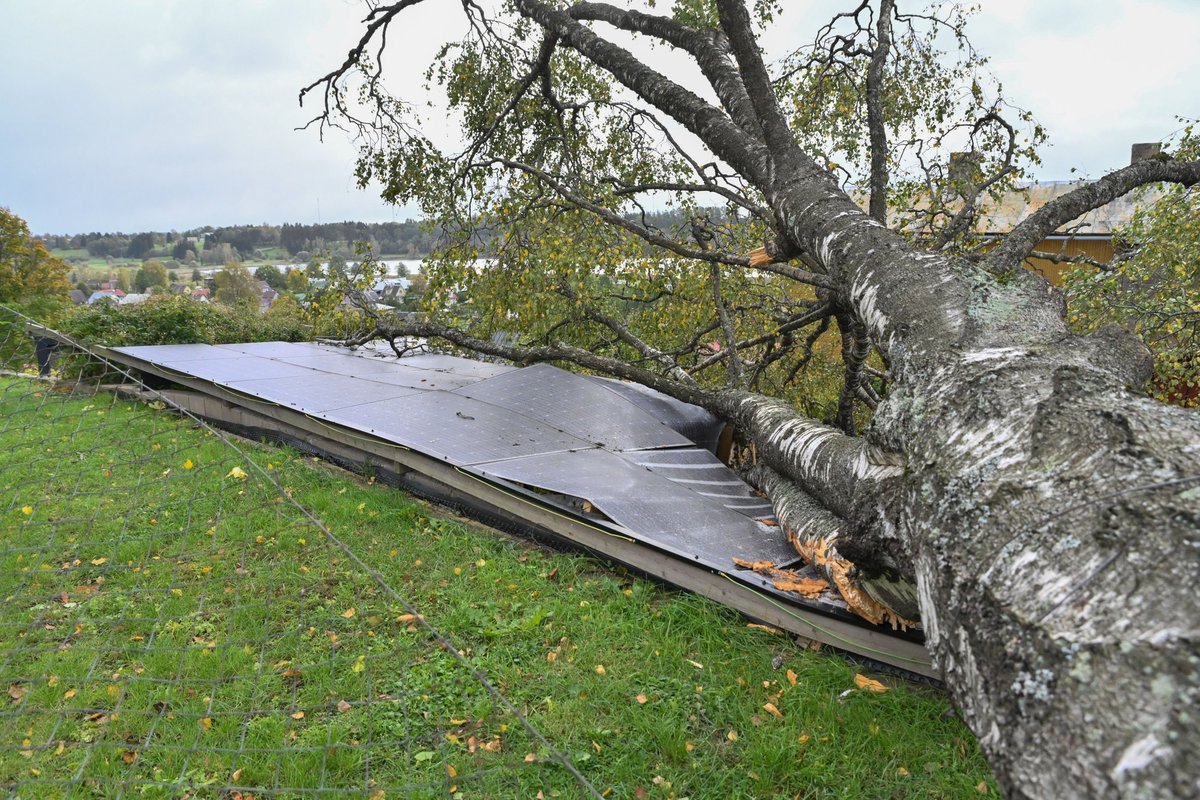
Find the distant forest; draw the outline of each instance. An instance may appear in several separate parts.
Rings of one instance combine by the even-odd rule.
[[[302,253],[312,254],[348,248],[354,241],[371,243],[376,253],[411,258],[428,256],[440,233],[410,219],[404,222],[375,223],[347,222],[315,224],[245,225],[218,227],[207,226],[182,232],[86,233],[67,235],[44,235],[39,238],[50,248],[56,250],[84,250],[93,258],[126,258],[130,259],[169,258],[184,261],[189,250],[202,259],[205,251],[246,260],[280,255],[281,249],[293,258]]]
[[[141,260],[156,258],[189,261],[188,254],[204,263],[223,263],[231,258],[241,260],[281,259],[284,250],[291,259],[306,261],[312,256],[326,253],[352,257],[354,242],[370,243],[376,255],[416,259],[428,256],[442,237],[441,231],[418,221],[383,223],[343,222],[318,224],[244,225],[221,227],[208,226],[182,232],[168,232],[51,234],[38,237],[50,248],[57,251],[84,251],[92,258],[132,259]],[[678,211],[646,213],[645,221],[667,230],[681,228],[684,219]],[[490,237],[485,230],[480,237],[485,254]]]

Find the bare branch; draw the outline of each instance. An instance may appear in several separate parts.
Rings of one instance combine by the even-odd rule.
[[[367,27],[357,44],[351,49],[343,63],[338,67],[304,87],[299,92],[299,104],[303,106],[305,96],[312,90],[324,84],[324,110],[322,114],[310,121],[308,125],[320,120],[323,126],[329,122],[329,116],[333,110],[344,111],[337,82],[343,78],[357,65],[361,63],[363,56],[376,34],[385,37],[387,28],[395,17],[404,10],[423,1],[421,0],[401,0],[391,5],[374,8],[366,18]],[[380,73],[377,67],[373,80],[377,79]]]
[[[736,337],[726,304],[721,291],[721,273],[719,264],[711,264],[711,278],[713,290],[713,299],[720,323],[724,342],[724,349],[729,352],[725,360],[727,371],[727,382],[732,387],[741,387],[743,382],[743,364],[738,354]]]
[[[1002,242],[985,257],[984,265],[997,272],[1017,268],[1039,243],[1063,225],[1085,213],[1100,207],[1143,185],[1158,182],[1179,183],[1187,187],[1200,182],[1200,161],[1182,162],[1167,160],[1147,159],[1118,170],[1051,201],[1015,227],[1004,238]]]
[[[887,159],[888,155],[887,134],[883,108],[883,80],[886,61],[892,46],[892,17],[895,0],[881,0],[876,32],[876,41],[868,69],[866,92],[867,117],[870,146],[870,187],[869,214],[881,223],[886,223],[887,205],[888,170]]]

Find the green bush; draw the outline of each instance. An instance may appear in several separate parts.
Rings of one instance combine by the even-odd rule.
[[[218,344],[259,341],[303,341],[312,337],[312,328],[303,309],[295,306],[273,313],[260,314],[236,307],[198,301],[186,296],[155,296],[140,304],[120,306],[104,303],[81,307],[60,323],[62,332],[83,341],[110,346],[125,346],[186,343]]]

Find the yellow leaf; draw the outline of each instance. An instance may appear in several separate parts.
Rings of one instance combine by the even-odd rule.
[[[31,515],[33,511],[33,507],[29,505],[24,505],[21,510],[26,515]]]
[[[549,651],[546,656],[547,662],[554,662],[557,658],[557,653],[554,651]]]
[[[793,670],[789,669],[786,672],[786,677],[790,685],[797,685],[797,675]]]
[[[304,711],[296,711],[289,716],[293,719],[298,720],[302,719],[306,716]]]
[[[695,750],[695,746],[692,742],[688,741],[685,744],[685,748],[687,752],[691,752]]]
[[[869,678],[861,674],[856,674],[854,678],[854,682],[859,689],[879,693],[886,692],[889,688],[879,682]]]
[[[183,464],[183,469],[189,470],[194,468],[194,463],[188,458]]]
[[[774,716],[782,719],[784,715],[782,713],[773,703],[768,702],[762,706],[763,709]]]
[[[54,755],[61,755],[65,750],[65,741],[60,740],[54,752]]]
[[[69,699],[75,696],[77,692],[73,689],[68,689],[64,694],[64,699]]]
[[[527,753],[524,758],[524,763],[531,763],[536,761],[538,759],[534,753]]]
[[[241,480],[244,480],[248,477],[246,472],[239,467],[235,465],[225,477],[230,477]]]
[[[233,772],[231,776],[231,780],[236,783],[240,778],[244,770],[240,768]]]
[[[353,672],[358,673],[364,671],[365,667],[365,656],[361,655],[357,657],[357,658],[351,669]]]
[[[204,730],[208,730],[211,729],[213,722],[210,717],[205,717],[200,720],[201,725]]]
[[[95,566],[100,566],[107,562],[108,559],[105,557],[99,557],[91,560],[91,564]]]
[[[457,777],[458,774],[457,771],[453,765],[447,765],[447,773],[448,777],[452,778]]]
[[[599,664],[594,667],[596,673],[600,675],[606,675],[606,669],[603,664]]]
[[[352,607],[342,613],[341,617],[348,619],[353,617],[356,613],[356,609]]]
[[[730,741],[738,741],[738,735],[735,730],[731,730],[727,732],[726,738]]]

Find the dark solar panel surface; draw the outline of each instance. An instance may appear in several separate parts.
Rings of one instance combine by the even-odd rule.
[[[311,413],[318,413],[355,405],[396,399],[402,397],[421,394],[422,390],[400,385],[363,380],[359,378],[331,373],[314,377],[308,374],[291,377],[232,381],[224,384],[237,392],[251,395],[280,405]],[[402,414],[402,406],[397,406],[393,409]]]
[[[592,448],[591,443],[506,409],[447,392],[430,391],[399,399],[349,406],[321,414],[328,420],[401,443],[411,448],[462,465],[468,465],[538,453],[546,453]]]
[[[628,452],[620,454],[623,459],[639,467],[661,476],[698,495],[751,518],[763,518],[773,516],[772,506],[765,498],[757,496],[753,488],[740,479],[738,475],[708,451],[697,448],[689,448],[647,452]]]
[[[549,365],[540,364],[485,380],[457,390],[455,393],[514,411],[567,431],[586,441],[614,450],[691,446],[690,441],[639,407],[587,378]]]
[[[724,569],[731,569],[733,556],[749,560],[771,560],[780,563],[795,559],[795,553],[777,528],[769,529],[740,514],[725,508],[719,503],[684,490],[671,481],[637,466],[612,453],[600,449],[581,452],[547,454],[477,465],[476,469],[486,475],[587,499],[604,514],[626,528],[684,555]]]
[[[143,359],[168,366],[172,363],[199,360],[207,360],[223,358],[240,358],[245,355],[235,350],[222,349],[214,345],[202,344],[180,344],[178,345],[151,345],[115,348],[119,351],[125,352]]]
[[[520,370],[443,355],[423,355],[401,359],[379,357],[371,350],[355,353],[318,345],[275,342],[239,345],[182,345],[119,348],[128,354],[345,427],[380,437],[497,479],[588,500],[614,522],[665,547],[720,569],[730,569],[732,557],[789,562],[796,557],[781,533],[753,520],[770,515],[769,506],[708,451],[695,446],[671,426],[713,430],[713,420],[708,413],[637,388],[584,378],[545,364]]]

